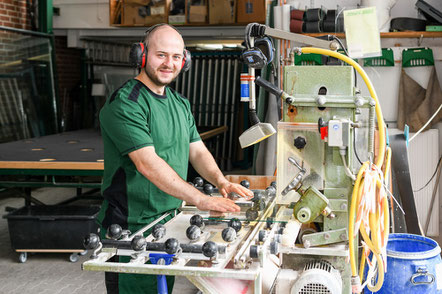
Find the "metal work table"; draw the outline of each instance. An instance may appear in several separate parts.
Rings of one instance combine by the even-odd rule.
[[[17,187],[25,188],[25,204],[29,206],[31,202],[42,205],[43,203],[31,196],[31,188],[46,187],[66,187],[77,188],[77,196],[82,195],[81,188],[100,188],[104,165],[103,146],[99,130],[92,129],[80,130],[35,138],[0,144],[0,187],[6,188]],[[218,127],[200,127],[199,129],[202,140],[208,140],[227,131],[227,126]]]

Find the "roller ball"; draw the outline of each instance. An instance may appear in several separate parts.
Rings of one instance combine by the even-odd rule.
[[[214,189],[214,188],[210,183],[209,185],[208,183],[204,185],[203,188],[204,193],[210,195],[213,193]]]
[[[202,187],[204,183],[203,179],[200,177],[195,177],[193,181],[194,185],[197,187]]]
[[[99,236],[93,233],[91,233],[85,237],[83,241],[83,244],[85,249],[92,250],[98,247],[100,240]]]
[[[146,245],[146,240],[143,236],[139,235],[138,235],[134,237],[131,242],[131,246],[132,250],[137,251],[141,251]]]
[[[174,238],[170,238],[166,240],[165,245],[165,249],[166,253],[170,254],[174,254],[177,253],[180,247],[180,244],[178,240]]]
[[[234,218],[230,220],[229,219],[228,226],[234,229],[237,233],[241,230],[242,226],[242,225],[240,220],[236,218]]]
[[[223,228],[222,235],[222,239],[226,242],[231,242],[235,240],[236,236],[236,231],[232,227],[228,227],[224,229]]]
[[[121,226],[117,224],[113,224],[109,226],[107,230],[106,237],[114,240],[118,240],[121,236],[123,231]]]
[[[211,258],[215,256],[217,252],[217,246],[215,242],[211,241],[207,241],[207,242],[203,244],[202,249],[203,255],[207,257]]]
[[[242,180],[240,183],[240,185],[244,186],[246,188],[250,188],[250,182],[247,180]]]
[[[193,241],[199,239],[201,235],[201,231],[200,227],[199,227],[195,225],[192,225],[187,228],[186,233],[187,238]]]
[[[201,215],[195,214],[197,215],[193,215],[190,219],[190,225],[195,225],[201,228],[203,225],[203,217],[202,219]]]
[[[157,224],[153,227],[152,231],[152,235],[154,238],[154,239],[158,240],[165,236],[166,232],[166,229],[163,224]]]
[[[272,181],[270,185],[272,186],[276,189],[277,188],[277,184],[276,181]]]
[[[256,219],[257,218],[259,213],[258,210],[251,208],[249,208],[246,212],[246,218],[248,221],[252,221]]]

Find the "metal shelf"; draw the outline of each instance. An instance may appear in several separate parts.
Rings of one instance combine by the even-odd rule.
[[[89,29],[85,28],[77,29],[54,29],[54,34],[57,36],[68,36],[68,47],[81,47],[81,40],[94,40],[113,41],[116,43],[126,43],[139,42],[147,27],[108,27],[110,28],[96,29]],[[183,26],[177,28],[183,36],[185,40],[242,40],[244,37],[244,32],[245,26]]]

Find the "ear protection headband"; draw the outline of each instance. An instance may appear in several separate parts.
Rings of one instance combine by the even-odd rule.
[[[272,40],[269,37],[265,36],[264,37],[255,39],[254,46],[255,47],[251,47],[250,42],[250,35],[253,28],[253,24],[249,24],[246,28],[245,42],[247,48],[243,51],[242,56],[243,61],[250,67],[259,69],[264,67],[265,65],[270,64],[273,60],[275,51]]]
[[[166,25],[174,29],[178,32],[175,27],[165,23],[161,23],[152,26],[145,32],[143,40],[141,42],[132,44],[129,55],[129,61],[131,65],[139,69],[144,68],[147,62],[147,51],[148,49],[144,41],[146,40],[151,32],[160,27]],[[190,52],[186,49],[184,49],[182,63],[181,67],[181,71],[186,71],[190,68],[191,64],[191,56]]]

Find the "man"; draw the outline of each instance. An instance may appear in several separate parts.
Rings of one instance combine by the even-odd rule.
[[[235,192],[247,198],[253,197],[253,193],[240,185],[227,181],[197,133],[189,102],[179,94],[166,86],[173,81],[180,72],[183,62],[184,42],[180,34],[171,26],[165,24],[154,27],[146,36],[144,42],[147,49],[145,66],[135,78],[128,81],[107,100],[100,113],[100,121],[104,146],[104,159],[105,165],[102,189],[104,200],[98,219],[101,224],[102,236],[110,225],[116,223],[134,232],[167,212],[173,211],[179,207],[183,200],[194,205],[201,210],[211,210],[221,212],[235,212],[241,210],[234,202],[226,197],[228,193]],[[108,293],[156,293],[156,276],[144,275],[106,273],[106,285]],[[223,197],[210,197],[202,193],[185,181],[189,161],[200,175],[217,186]],[[168,277],[169,292],[173,291],[173,277]]]

